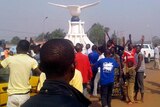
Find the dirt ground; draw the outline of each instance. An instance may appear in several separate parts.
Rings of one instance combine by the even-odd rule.
[[[113,98],[112,101],[112,107],[160,107],[160,70],[154,70],[152,69],[153,61],[147,64],[146,65],[146,72],[147,76],[145,80],[144,79],[145,84],[145,88],[144,103],[137,103],[130,105],[129,106],[126,102],[122,101],[118,98]],[[100,104],[99,98],[96,98],[90,97],[90,99],[92,102],[92,103],[91,107],[101,107],[101,102]],[[140,95],[139,98],[140,100]]]

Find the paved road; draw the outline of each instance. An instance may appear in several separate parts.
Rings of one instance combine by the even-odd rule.
[[[152,68],[153,62],[152,62],[148,64],[146,64],[146,70],[147,78],[145,80],[145,90],[144,103],[137,103],[132,105],[128,105],[127,103],[120,100],[121,99],[116,98],[112,100],[112,107],[160,107],[160,70],[152,70]],[[91,99],[93,102],[91,106],[92,107],[101,107],[101,105],[99,101],[98,102],[98,98],[91,98]],[[139,98],[140,100],[140,95]]]

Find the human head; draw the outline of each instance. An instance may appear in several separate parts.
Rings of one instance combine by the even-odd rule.
[[[86,44],[86,49],[89,49],[90,48],[90,44]]]
[[[142,46],[138,45],[136,47],[136,53],[139,53],[141,51],[141,47]]]
[[[113,46],[110,50],[112,55],[113,54],[115,53],[115,48]]]
[[[106,48],[108,49],[105,49],[104,56],[106,57],[110,57],[111,53],[110,49]]]
[[[154,47],[157,47],[157,44],[155,42]]]
[[[79,43],[77,43],[75,47],[75,49],[77,52],[81,52],[82,50],[82,45]]]
[[[92,47],[92,51],[97,51],[98,49],[96,45],[93,45]]]
[[[99,48],[98,46],[98,49],[101,55],[104,51],[104,46],[100,46]]]
[[[107,43],[107,47],[110,47],[112,44],[113,43],[112,40],[108,40]]]
[[[82,50],[84,46],[81,42]]]
[[[112,44],[117,44],[117,39],[116,38],[112,38]]]
[[[30,46],[30,43],[26,40],[20,40],[18,44],[17,43],[17,48],[16,49],[18,54],[22,53],[26,54],[29,50]]]
[[[128,45],[128,49],[130,52],[133,48],[133,46],[130,42]]]
[[[51,79],[54,80],[55,78],[58,79],[62,79],[68,82],[71,80],[74,75],[75,66],[74,65],[74,61],[75,57],[74,50],[73,46],[70,44],[69,40],[63,39],[54,39],[47,41],[42,47],[40,51],[40,68],[42,72],[45,72],[46,76],[47,79]]]

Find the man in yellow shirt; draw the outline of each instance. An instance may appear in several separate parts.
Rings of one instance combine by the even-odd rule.
[[[81,72],[79,70],[75,69],[74,77],[72,79],[69,83],[69,84],[78,90],[82,93],[83,93],[83,89],[82,80],[83,82]],[[46,80],[46,76],[45,73],[42,72],[40,76],[40,79],[38,84],[37,91],[39,92],[42,87],[45,80]]]
[[[29,94],[31,87],[30,83],[29,85],[30,74],[31,70],[32,70],[40,74],[40,70],[38,68],[38,64],[36,60],[30,57],[27,53],[29,51],[30,43],[26,40],[22,40],[18,43],[17,48],[17,55],[7,57],[7,58],[3,60],[0,64],[0,68],[4,68],[9,67],[10,70],[9,79],[7,92],[9,96],[8,98],[7,107],[19,107],[30,98],[30,94]]]
[[[83,81],[81,72],[79,70],[75,69],[75,73],[73,78],[72,79],[69,83],[69,84],[78,90],[82,93],[83,93],[83,82],[82,84]]]

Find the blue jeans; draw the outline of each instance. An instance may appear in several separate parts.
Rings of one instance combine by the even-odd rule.
[[[111,107],[112,91],[113,89],[114,83],[108,83],[110,84],[102,85],[101,86],[101,99],[102,107]]]

